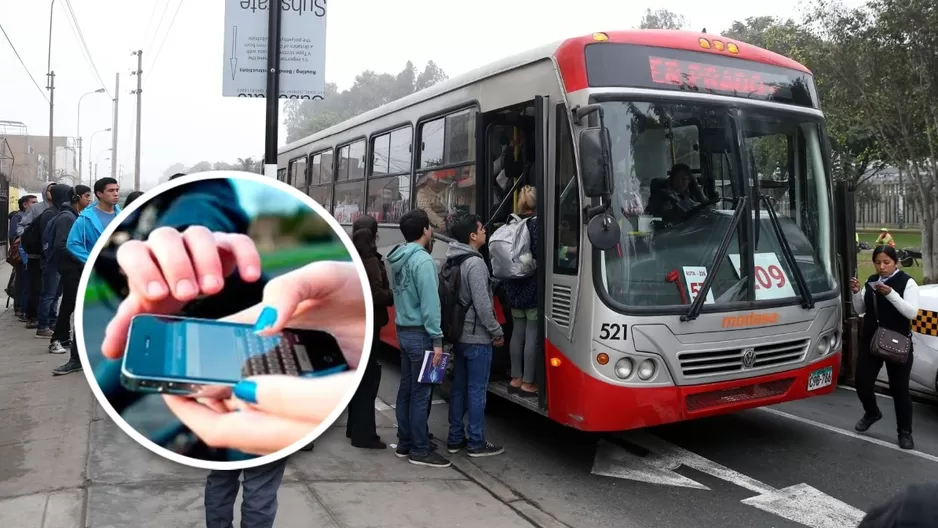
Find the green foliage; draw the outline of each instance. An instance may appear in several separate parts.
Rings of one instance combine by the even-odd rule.
[[[653,11],[647,8],[639,26],[640,29],[669,29],[674,30],[685,29],[687,25],[685,17],[666,9],[658,9]]]
[[[419,73],[413,63],[408,61],[404,69],[395,75],[367,70],[358,75],[352,87],[340,93],[335,83],[328,83],[322,100],[288,102],[286,110],[287,142],[292,142],[325,129],[363,113],[431,86],[446,79],[446,74],[433,61],[429,61],[423,71]]]

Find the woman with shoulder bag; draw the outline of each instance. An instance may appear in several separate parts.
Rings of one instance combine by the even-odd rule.
[[[913,449],[912,426],[912,407],[909,386],[913,355],[911,337],[911,322],[917,317],[919,292],[917,283],[907,274],[898,268],[898,256],[894,247],[880,245],[873,251],[873,260],[877,273],[868,278],[866,284],[861,285],[857,278],[851,278],[854,308],[863,319],[855,374],[856,390],[865,412],[854,428],[861,433],[867,431],[871,425],[882,418],[874,391],[875,382],[884,363],[887,370],[890,389],[894,400],[897,424],[898,444],[903,449]]]

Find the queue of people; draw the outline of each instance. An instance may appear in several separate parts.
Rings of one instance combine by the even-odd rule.
[[[18,201],[19,211],[10,216],[10,230],[8,234],[9,262],[14,267],[14,315],[30,330],[35,330],[36,339],[49,339],[48,352],[54,354],[63,354],[70,350],[70,358],[65,364],[52,370],[54,375],[64,375],[82,370],[74,337],[73,318],[81,274],[88,256],[104,229],[119,213],[119,185],[115,179],[108,177],[96,180],[93,189],[86,186],[51,183],[44,187],[42,203],[33,195],[22,196]]]

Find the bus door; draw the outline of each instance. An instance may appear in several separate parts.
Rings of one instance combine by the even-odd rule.
[[[517,200],[520,189],[525,185],[531,185],[537,189],[537,214],[541,225],[545,225],[547,208],[542,205],[547,198],[546,175],[547,144],[546,97],[538,96],[534,100],[487,113],[484,118],[484,167],[486,186],[492,190],[483,194],[482,212],[490,235],[507,221],[510,215],[517,212]],[[493,359],[492,379],[493,391],[542,413],[546,406],[544,383],[546,375],[543,360],[537,363],[535,382],[540,389],[538,399],[513,396],[507,392],[510,366],[509,344],[513,328],[510,306],[502,286],[495,289],[506,335],[506,348]],[[536,260],[540,263],[537,273],[538,311],[542,316],[538,318],[537,357],[542,358],[545,332],[544,321],[545,260],[547,241],[541,234]]]

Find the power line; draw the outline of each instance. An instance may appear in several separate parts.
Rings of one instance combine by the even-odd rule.
[[[154,33],[148,45],[144,49],[148,50],[148,51],[153,49],[153,45],[155,42],[159,33],[160,28],[162,27],[163,21],[168,10],[170,4],[170,0],[166,0],[165,4],[158,23],[154,31]],[[154,6],[154,13],[155,11],[155,4]],[[152,18],[151,21],[152,24]]]
[[[167,31],[164,35],[162,40],[150,65],[149,70],[143,81],[147,80],[154,69],[164,45],[171,31],[178,14],[180,11],[181,7],[185,0],[180,0],[168,27]]]
[[[15,55],[23,67],[27,74],[42,96],[48,103],[48,98],[40,86],[36,81],[22,59],[2,25],[0,23],[0,32],[2,32],[7,41],[11,47]]]
[[[71,0],[65,0],[65,5],[67,9],[67,14],[70,15],[71,19],[74,24],[74,28],[77,32],[78,38],[89,63],[94,74],[101,86],[109,96],[113,98],[99,73],[83,34],[79,22],[71,4]]]
[[[146,36],[148,35],[153,23],[154,19],[154,15],[157,7],[161,0],[154,0],[152,7],[151,12],[147,20],[149,20],[146,29],[142,34],[142,41],[146,41]]]

